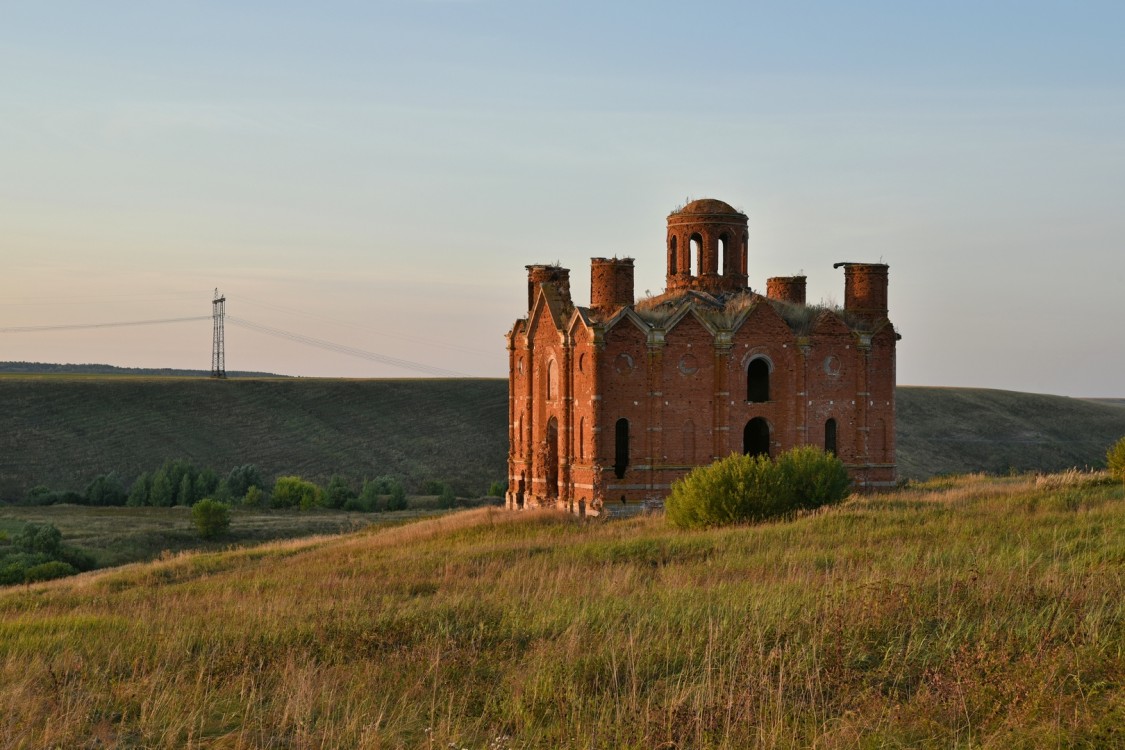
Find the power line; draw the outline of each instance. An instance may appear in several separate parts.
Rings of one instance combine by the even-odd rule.
[[[225,319],[238,326],[264,334],[322,349],[436,377],[472,377],[465,373],[380,354],[308,336],[297,334],[232,316],[226,315]],[[187,317],[130,321],[116,321],[97,323],[7,327],[0,327],[0,333],[27,333],[159,325],[214,320],[214,316],[192,316]]]
[[[472,377],[464,373],[388,356],[299,334],[292,333],[232,316],[227,315],[226,320],[236,325],[265,334],[335,352],[438,377]]]
[[[33,326],[11,327],[0,327],[0,333],[26,333],[52,331],[139,326],[155,325],[210,320],[212,316],[194,316],[188,317],[135,321],[122,321],[82,324],[68,324]]]
[[[440,347],[465,353],[480,355],[487,353],[481,350],[462,346],[445,342],[404,335],[362,324],[308,312],[295,308],[259,300],[240,295],[238,301],[247,302],[273,310],[301,316],[310,319],[321,320],[373,332],[378,335],[397,339],[413,343],[417,343]]]

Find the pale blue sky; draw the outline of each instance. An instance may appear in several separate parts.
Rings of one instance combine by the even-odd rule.
[[[572,269],[576,302],[587,303],[590,256],[635,256],[638,291],[663,289],[664,217],[686,197],[718,197],[750,214],[750,285],[761,290],[768,276],[805,272],[812,301],[843,298],[841,260],[889,262],[892,317],[901,330],[899,383],[978,386],[1078,395],[1125,395],[1125,314],[1125,5],[1117,3],[660,3],[440,1],[282,3],[108,2],[4,3],[0,12],[0,327],[134,320],[209,314],[210,289],[222,287],[232,316],[374,352],[475,375],[504,376],[503,334],[526,305],[524,264],[559,261]],[[0,359],[206,368],[210,362],[210,325],[206,322],[164,326],[0,335]],[[374,377],[412,373],[230,327],[227,367],[307,375]]]

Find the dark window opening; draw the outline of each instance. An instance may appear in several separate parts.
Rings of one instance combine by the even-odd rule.
[[[617,420],[615,427],[615,461],[614,468],[615,474],[618,479],[623,478],[629,463],[629,423],[627,419],[624,418]]]
[[[767,360],[759,358],[751,361],[747,369],[747,401],[757,403],[770,401],[769,390],[770,369]]]
[[[677,239],[674,235],[670,240],[669,245],[670,249],[669,262],[669,274],[675,274],[679,272],[677,246]]]
[[[547,497],[558,497],[558,429],[557,420],[553,417],[547,424],[547,442],[545,475],[546,485],[545,490]]]
[[[770,431],[768,423],[765,419],[759,417],[750,420],[744,428],[744,444],[743,448],[744,454],[755,456],[764,455],[768,457],[770,453]]]
[[[824,449],[826,453],[836,454],[837,450],[837,421],[833,418],[829,418],[825,424],[825,428]]]

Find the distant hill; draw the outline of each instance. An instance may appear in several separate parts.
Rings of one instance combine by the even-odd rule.
[[[462,494],[482,494],[490,483],[506,476],[507,436],[507,380],[426,380],[230,379],[67,375],[0,375],[0,498],[22,497],[34,485],[80,490],[96,475],[113,470],[128,480],[160,466],[166,459],[182,458],[223,473],[238,464],[253,463],[268,477],[293,474],[323,482],[338,472],[357,483],[381,475],[397,475],[414,488],[429,479],[451,481]]]
[[[135,375],[161,377],[210,377],[210,370],[173,369],[169,368],[133,368],[119,367],[106,364],[65,364],[30,362],[0,362],[0,373],[37,374],[75,374],[98,375]],[[270,373],[249,371],[227,371],[227,378],[266,377],[288,377]]]
[[[938,474],[977,472],[1002,473],[1033,470],[1053,471],[1074,467],[1095,466],[1104,467],[1107,448],[1125,434],[1125,409],[1113,401],[1125,403],[1125,399],[1082,399],[987,389],[900,386],[897,390],[898,471],[900,478],[921,478]]]
[[[453,482],[461,494],[482,493],[491,482],[505,479],[507,448],[507,382],[501,379],[397,380],[257,379],[217,381],[204,377],[173,377],[0,374],[0,499],[18,499],[33,485],[80,490],[99,473],[116,471],[128,480],[175,457],[223,472],[243,462],[256,464],[268,478],[289,472],[322,482],[340,473],[358,484],[366,477],[397,475],[414,488],[430,478]],[[1103,464],[1107,447],[1125,433],[1125,407],[1097,401],[983,389],[900,387],[898,391],[898,461],[900,478],[922,478],[938,474],[982,471],[995,473]]]

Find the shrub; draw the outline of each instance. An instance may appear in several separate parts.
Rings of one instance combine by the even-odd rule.
[[[61,548],[62,533],[52,524],[44,524],[28,523],[24,527],[15,541],[16,547],[24,552],[45,554],[52,557],[57,556]]]
[[[1121,437],[1107,452],[1107,466],[1112,476],[1125,483],[1125,437]]]
[[[488,497],[504,497],[507,490],[507,483],[502,481],[496,481],[491,484],[487,493]]]
[[[263,504],[263,493],[260,487],[256,485],[251,485],[242,497],[242,504],[249,507],[258,507]]]
[[[78,571],[74,566],[62,561],[55,560],[46,562],[27,568],[24,574],[24,581],[28,583],[39,581],[44,581],[76,574]]]
[[[272,502],[277,507],[299,507],[303,510],[324,505],[323,491],[315,484],[295,476],[284,476],[277,479],[272,492]]]
[[[666,516],[671,523],[682,528],[713,526],[772,518],[796,511],[840,502],[846,495],[850,481],[843,464],[837,457],[810,446],[790,450],[774,461],[765,456],[754,457],[735,454],[707,466],[697,468],[673,484],[672,491],[666,503]]]
[[[203,499],[192,505],[192,519],[201,537],[207,539],[223,534],[228,530],[230,523],[230,513],[227,505],[211,499]]]

